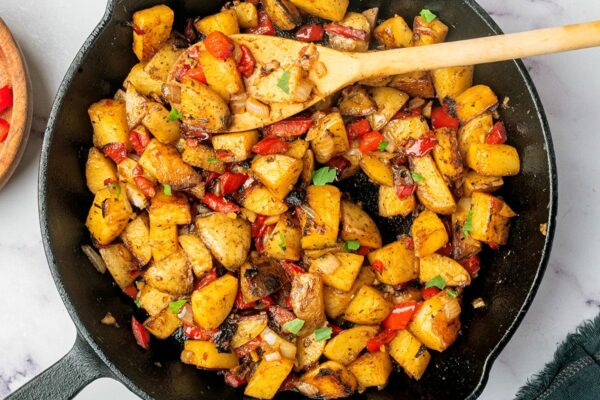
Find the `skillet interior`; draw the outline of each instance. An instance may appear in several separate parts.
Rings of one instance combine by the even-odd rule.
[[[88,105],[102,98],[111,97],[135,61],[130,49],[131,29],[126,24],[134,11],[164,2],[164,0],[117,1],[108,9],[114,13],[112,19],[104,22],[93,39],[86,44],[61,86],[46,133],[40,171],[40,209],[42,229],[49,263],[66,305],[79,330],[119,379],[144,398],[211,399],[233,399],[241,397],[238,392],[226,387],[216,374],[197,371],[180,363],[171,343],[154,341],[151,351],[145,352],[136,345],[129,329],[129,316],[136,311],[132,301],[120,294],[109,277],[99,275],[80,251],[80,245],[90,241],[84,222],[92,197],[85,185],[84,167],[87,150],[91,145],[92,133],[87,113]],[[483,388],[492,361],[515,330],[534,295],[546,265],[553,233],[556,202],[556,176],[553,151],[547,125],[534,89],[520,61],[477,66],[474,81],[489,84],[499,96],[510,97],[509,108],[500,112],[508,130],[510,143],[518,149],[522,159],[522,174],[508,180],[501,194],[519,214],[512,226],[509,243],[498,252],[487,251],[483,256],[483,273],[465,292],[462,334],[455,345],[442,354],[435,354],[427,372],[420,382],[411,381],[402,373],[396,374],[384,391],[359,396],[374,399],[460,399],[477,396]],[[432,8],[450,27],[449,41],[499,33],[495,24],[471,1],[410,0],[378,1],[351,1],[351,8],[360,10],[379,5],[382,19],[397,14],[412,19],[423,7]],[[342,185],[354,199],[362,201],[371,215],[376,215],[376,192],[366,178],[360,176]],[[194,10],[189,15],[207,14],[218,9],[214,1],[166,1],[180,17],[188,10]],[[409,221],[376,219],[387,242],[392,241],[397,234],[406,231]],[[101,325],[100,320],[108,310],[116,316],[122,329]],[[477,297],[484,298],[489,307],[473,312],[470,301]],[[539,229],[541,223],[548,223],[548,237],[541,235]],[[285,398],[297,397],[286,392]]]

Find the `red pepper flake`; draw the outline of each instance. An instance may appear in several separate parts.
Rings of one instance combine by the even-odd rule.
[[[4,111],[13,106],[13,102],[14,102],[13,96],[11,88],[7,85],[3,86],[5,87],[0,88],[0,113]]]
[[[273,23],[265,10],[258,10],[258,23],[257,27],[247,29],[247,32],[251,34],[275,35],[276,31]]]
[[[445,104],[441,107],[433,107],[431,114],[431,122],[433,129],[446,128],[458,129],[459,125],[459,119],[455,118],[450,114],[450,110],[448,104]]]
[[[6,139],[10,130],[10,124],[5,119],[1,118],[0,118],[0,143],[3,143]]]
[[[485,144],[504,144],[507,139],[507,133],[503,122],[499,121],[493,125],[490,131],[485,138]]]
[[[138,290],[134,284],[132,284],[126,287],[122,290],[124,294],[135,300],[136,299],[138,294]]]
[[[241,44],[240,48],[241,52],[241,56],[240,60],[238,64],[238,69],[243,76],[247,77],[251,76],[254,71],[255,67],[255,59],[250,50],[247,46]]]
[[[371,132],[371,128],[369,123],[367,119],[361,119],[347,125],[347,129],[348,139],[353,140],[360,139],[365,133]]]
[[[318,24],[308,24],[299,28],[295,35],[296,39],[303,42],[309,42],[322,41],[324,34],[324,30],[322,26]]]
[[[371,268],[375,271],[381,273],[384,271],[385,267],[382,261],[378,260],[376,260],[371,264]]]
[[[186,337],[190,339],[207,341],[211,339],[217,331],[217,329],[211,329],[213,330],[205,329],[196,326],[184,324],[183,328],[183,332]]]
[[[254,145],[252,148],[252,152],[261,155],[279,154],[287,152],[289,148],[289,143],[280,138],[276,136],[268,136]]]
[[[329,34],[334,34],[342,36],[351,39],[365,41],[367,38],[367,32],[363,30],[356,29],[351,27],[331,23],[324,25],[325,31]]]
[[[414,242],[412,238],[411,237],[407,237],[405,241],[407,249],[414,250]]]
[[[434,296],[441,291],[440,290],[440,289],[432,286],[432,287],[427,288],[423,288],[421,292],[422,293],[422,297],[426,300]]]
[[[389,344],[396,336],[397,332],[393,330],[385,330],[367,342],[367,350],[370,352],[376,352],[380,350],[382,346]]]
[[[129,134],[129,140],[133,147],[136,154],[140,155],[144,152],[145,148],[150,142],[150,136],[145,130],[140,132],[133,130]]]
[[[236,204],[215,195],[211,193],[206,193],[202,200],[202,202],[210,208],[215,211],[226,213],[237,212],[240,210]]]
[[[124,143],[113,143],[105,145],[102,149],[102,152],[108,157],[112,159],[117,165],[124,160],[127,156],[127,151],[126,147]]]
[[[226,35],[219,31],[213,31],[205,38],[203,42],[207,51],[216,58],[221,60],[225,60],[232,55],[233,51],[235,47],[234,43]]]
[[[294,116],[262,128],[264,136],[276,136],[285,138],[296,137],[303,135],[311,128],[314,122],[311,116]]]
[[[133,315],[131,321],[133,335],[138,345],[146,350],[149,350],[150,337],[149,333],[143,325],[139,322],[137,320]]]
[[[421,157],[425,155],[435,148],[437,144],[437,140],[434,134],[431,131],[427,136],[423,136],[418,139],[411,145],[406,149],[405,154],[408,156],[412,156]]]

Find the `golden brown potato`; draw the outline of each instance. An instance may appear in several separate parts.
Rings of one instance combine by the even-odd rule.
[[[394,185],[393,175],[391,166],[375,156],[367,154],[363,154],[360,163],[360,167],[371,180],[377,184],[385,186],[393,187]]]
[[[344,319],[351,322],[368,325],[379,324],[388,316],[392,309],[392,305],[388,302],[380,291],[370,286],[362,286],[358,291],[355,296],[347,307],[344,314]]]
[[[406,104],[410,97],[405,93],[393,88],[387,87],[376,87],[370,89],[370,93],[378,108],[377,112],[370,115],[367,118],[373,130],[379,130],[384,127],[401,108]]]
[[[233,57],[229,57],[224,60],[219,59],[215,57],[207,51],[200,51],[199,59],[206,77],[207,82],[210,88],[220,95],[225,101],[229,101],[231,96],[244,91],[244,84],[242,80],[241,74]],[[234,10],[227,10],[231,13]]]
[[[367,52],[369,45],[369,41],[346,37],[332,32],[328,32],[330,47],[341,51],[358,52]],[[349,27],[357,30],[366,32],[368,38],[371,32],[371,24],[365,15],[355,12],[348,12],[339,23],[339,25]]]
[[[478,173],[485,176],[512,176],[517,175],[520,171],[520,159],[517,151],[513,146],[502,144],[471,144],[468,149],[466,160],[466,164]]]
[[[321,326],[325,320],[323,293],[323,283],[322,279],[319,275],[311,273],[302,273],[294,276],[290,293],[290,301],[293,311],[296,316],[304,321],[304,325],[302,329],[298,334],[300,336],[305,336],[311,333],[317,328]]]
[[[200,216],[196,219],[195,224],[201,238],[214,257],[226,268],[233,271],[237,270],[245,261],[250,247],[250,225],[240,217],[233,219],[222,213],[214,213],[208,215]]]
[[[373,248],[377,248],[381,247],[382,243],[381,235],[377,226],[371,217],[358,205],[349,201],[343,200],[341,203],[341,236],[342,240],[356,240],[363,246]]]
[[[417,257],[423,257],[434,253],[445,245],[448,241],[449,237],[444,224],[436,214],[428,210],[424,210],[414,219],[412,227],[412,236],[415,249],[415,253]]]
[[[169,112],[162,104],[155,102],[149,102],[147,106],[147,113],[142,121],[144,125],[159,142],[166,144],[170,144],[180,139],[180,124],[178,120],[173,121],[169,120]]]
[[[86,220],[86,226],[97,243],[101,245],[106,245],[110,243],[120,235],[127,225],[129,221],[134,215],[130,204],[125,194],[121,192],[121,188],[119,184],[99,190],[96,194]]]
[[[213,267],[212,255],[199,237],[193,234],[179,235],[178,240],[185,254],[195,276],[198,277],[202,277],[205,273],[210,271]]]
[[[108,180],[113,181],[117,181],[117,169],[114,163],[100,151],[93,146],[89,151],[86,163],[86,180],[87,186],[91,193],[95,194],[106,187],[104,182]]]
[[[267,326],[268,324],[268,316],[264,313],[240,318],[236,331],[232,337],[231,342],[231,347],[235,349],[247,343],[260,335]]]
[[[461,178],[463,171],[463,164],[459,150],[456,132],[455,130],[448,128],[443,128],[435,130],[435,136],[437,140],[437,144],[433,150],[433,157],[440,173],[450,181],[455,181]]]
[[[222,157],[220,161],[227,162],[238,162],[243,161],[251,157],[252,153],[251,149],[258,141],[258,130],[252,130],[250,131],[240,132],[216,135],[211,138],[213,148],[216,150],[228,151],[232,153],[232,157]]]
[[[502,200],[489,194],[481,192],[474,192],[472,198],[472,229],[471,236],[475,239],[485,242],[493,246],[503,245],[507,243],[510,222],[510,218],[515,217],[517,214]]]
[[[140,61],[146,61],[150,59],[161,46],[162,44],[166,42],[170,35],[174,20],[174,11],[165,5],[158,5],[153,7],[138,11],[133,14],[133,24],[135,28],[133,34],[133,51]]]
[[[128,224],[120,236],[122,241],[132,254],[140,266],[146,265],[150,260],[152,256],[152,250],[149,239],[149,233],[148,218],[146,214],[140,214]]]
[[[129,129],[133,129],[141,123],[143,119],[146,115],[148,110],[148,102],[147,98],[139,94],[136,89],[132,84],[126,84],[126,91],[124,97],[126,112],[126,116],[128,124]]]
[[[364,285],[372,285],[376,278],[373,271],[370,267],[363,267],[360,271],[350,291],[345,292],[331,287],[325,286],[324,289],[324,299],[326,315],[330,318],[334,319],[343,314],[346,308],[358,290]]]
[[[396,241],[369,253],[368,257],[370,265],[379,260],[383,265],[383,272],[376,272],[377,279],[381,282],[391,285],[396,285],[408,282],[419,277],[419,261],[415,257],[415,253],[410,242],[410,240],[407,236],[403,236]]]
[[[238,365],[238,357],[233,353],[223,353],[218,351],[215,344],[209,341],[193,340],[188,340],[184,342],[184,348],[181,355],[181,361],[186,364],[191,364],[203,369],[213,370],[224,369],[229,369]]]
[[[246,2],[241,2],[233,5],[233,9],[235,10],[238,22],[239,27],[244,29],[253,28],[258,25],[258,14],[256,6],[254,4]]]
[[[349,4],[349,0],[290,0],[290,2],[308,14],[317,16],[321,18],[333,21],[341,21],[346,13]]]
[[[251,166],[252,170],[259,179],[273,194],[278,199],[283,200],[292,189],[299,177],[302,171],[302,161],[295,158],[286,156],[281,154],[274,154],[272,155],[258,156],[254,158]]]
[[[287,156],[302,160],[309,146],[308,142],[302,139],[298,139],[300,140],[296,140],[289,142],[289,147],[287,151],[283,154]]]
[[[366,353],[360,357],[350,365],[348,367],[349,371],[354,375],[358,383],[358,388],[364,388],[376,386],[382,386],[386,384],[392,371],[392,363],[389,354],[386,352],[379,351],[374,353]]]
[[[456,113],[462,125],[464,124],[481,114],[497,106],[498,100],[496,96],[490,87],[485,85],[477,85],[469,88],[456,97]]]
[[[132,148],[128,140],[129,129],[126,114],[125,102],[120,100],[105,99],[93,104],[89,107],[88,112],[94,130],[93,137],[93,143],[95,147],[100,148],[106,145],[116,143],[120,143],[125,145],[128,151]]]
[[[306,337],[298,337],[296,342],[297,344],[296,365],[295,370],[298,372],[305,370],[316,364],[322,355],[327,342],[326,340],[317,340],[314,332]]]
[[[158,314],[150,317],[144,321],[143,325],[151,334],[159,339],[166,339],[172,335],[182,324],[181,320],[178,317],[171,309],[165,309]]]
[[[231,121],[231,112],[225,100],[216,92],[207,86],[195,81],[184,79],[185,84],[181,86],[181,96],[180,111],[183,115],[181,121],[191,126],[209,132],[220,132],[226,129],[229,125]]]
[[[177,228],[176,224],[155,223],[152,218],[150,218],[149,239],[152,250],[152,256],[155,261],[162,260],[162,259],[179,250],[178,241]]]
[[[338,362],[343,365],[348,365],[354,361],[366,346],[369,340],[377,335],[379,329],[375,326],[357,326],[352,328],[344,330],[329,340],[324,350],[324,356],[330,360]]]
[[[194,320],[196,324],[205,329],[215,329],[226,319],[233,307],[238,290],[238,280],[231,275],[226,274],[205,286],[193,292],[191,298]]]
[[[460,317],[461,308],[458,299],[449,297],[446,291],[442,291],[422,303],[422,306],[415,314],[409,326],[410,332],[428,348],[438,351],[443,351],[447,348],[456,340],[460,326]]]
[[[458,134],[459,147],[462,159],[466,160],[468,150],[471,144],[480,144],[484,143],[485,138],[493,126],[492,114],[490,112],[486,112],[474,118],[466,124],[460,127]]]
[[[312,150],[317,161],[321,163],[326,163],[334,156],[347,152],[350,148],[345,125],[341,115],[338,111],[329,114],[320,120],[310,130],[307,135],[306,140],[310,140]]]
[[[414,45],[417,46],[435,44],[444,42],[449,28],[438,18],[435,19],[429,22],[420,16],[415,16],[413,23],[413,37]]]
[[[189,294],[193,288],[193,277],[191,267],[187,264],[187,260],[184,253],[180,251],[177,251],[159,261],[154,261],[144,274],[144,278],[146,283],[161,291],[177,296],[181,296]]]
[[[341,193],[337,187],[329,185],[316,186],[312,185],[306,189],[308,207],[313,210],[311,214],[303,208],[299,216],[303,234],[302,241],[302,249],[316,249],[328,247],[335,245],[339,231],[341,200]]]
[[[162,144],[157,139],[152,139],[139,159],[139,163],[144,169],[161,183],[170,185],[173,190],[180,190],[194,187],[201,182],[201,177],[192,167],[184,162],[175,148],[169,145]]]
[[[388,19],[377,26],[374,31],[374,35],[377,41],[387,49],[396,48],[411,47],[413,44],[413,35],[412,31],[406,22],[402,17],[396,15],[393,17]]]
[[[469,213],[471,209],[471,197],[463,197],[458,201],[456,211],[452,215],[452,233],[453,257],[458,260],[466,258],[476,254],[481,250],[481,243],[473,238],[469,232],[465,233],[463,228],[469,216]]]
[[[268,361],[264,359],[260,362],[258,366],[252,375],[244,391],[244,395],[260,399],[269,399],[273,398],[279,389],[279,388],[291,371],[294,365],[294,361],[286,358],[282,358],[277,360]]]
[[[240,33],[237,14],[236,10],[229,9],[206,17],[201,19],[194,24],[200,33],[206,36],[213,32],[218,31],[226,35],[231,35]]]
[[[466,174],[463,184],[464,196],[470,197],[474,192],[481,192],[492,193],[501,188],[504,182],[502,177],[496,176],[487,176],[481,175],[474,171],[471,171]]]
[[[106,265],[108,270],[119,287],[123,289],[132,284],[135,279],[135,274],[132,273],[138,271],[138,267],[135,262],[131,254],[123,244],[117,243],[99,249],[100,254]]]
[[[293,4],[286,0],[264,0],[263,5],[265,10],[271,19],[275,26],[284,31],[288,31],[293,29],[302,22],[302,18],[297,8]]]
[[[315,165],[315,159],[313,151],[310,149],[308,149],[302,158],[303,165],[303,169],[301,175],[301,180],[305,185],[309,185],[311,183]]]
[[[358,274],[364,260],[364,256],[352,253],[327,253],[318,258],[312,260],[310,268],[310,272],[320,274],[325,284],[340,290],[346,291],[350,290]]]
[[[138,301],[140,305],[150,316],[154,316],[158,314],[163,310],[168,307],[169,303],[173,301],[175,297],[165,292],[163,292],[155,288],[148,284],[140,283],[137,285],[141,286],[138,297]]]
[[[266,187],[261,184],[257,184],[244,191],[243,196],[240,201],[240,204],[247,209],[257,214],[269,216],[276,216],[285,213],[288,209],[287,203],[275,197]]]
[[[431,98],[435,97],[435,91],[429,71],[418,71],[414,72],[411,72],[398,75],[395,75],[389,84],[389,86],[397,89],[408,94],[408,95],[412,97]]]
[[[162,81],[153,78],[144,70],[147,63],[137,63],[130,71],[124,82],[123,86],[126,87],[130,85],[133,85],[139,94],[146,96],[150,96],[154,98],[159,98],[162,92]]]
[[[446,68],[437,69],[430,71],[437,96],[440,102],[445,102],[447,98],[454,100],[466,90],[472,86],[474,68],[471,64],[470,66],[465,66]]]
[[[297,389],[305,395],[313,398],[334,399],[346,397],[350,396],[355,390],[357,385],[356,378],[342,365],[334,361],[327,361],[306,373],[300,377],[300,381],[297,385]]]
[[[409,160],[411,171],[421,177],[417,182],[416,194],[421,203],[430,210],[437,213],[446,215],[450,214],[455,210],[456,206],[454,198],[441,174],[437,168],[431,155],[428,154],[422,157],[413,157]]]
[[[424,345],[412,334],[407,330],[400,330],[390,344],[389,349],[390,354],[394,359],[403,369],[407,375],[416,380],[420,380],[424,373],[429,363],[431,356]]]
[[[182,149],[181,157],[184,162],[192,166],[206,170],[210,172],[215,172],[221,174],[225,172],[225,164],[223,160],[217,159],[214,149],[208,146],[201,144],[194,146],[188,146],[185,140],[182,139],[178,144],[178,148]]]
[[[464,267],[454,260],[436,253],[420,258],[420,271],[419,278],[422,284],[440,275],[444,280],[447,286],[459,286],[463,287],[469,285],[471,281],[470,274]]]
[[[265,254],[275,259],[296,261],[301,259],[301,231],[298,223],[295,218],[288,214],[283,214],[279,219],[272,232],[264,237],[263,241],[264,251]]]
[[[395,187],[379,186],[378,205],[379,215],[383,217],[401,216],[406,217],[414,211],[416,207],[416,202],[414,194],[401,199],[397,196]]]
[[[345,116],[359,117],[366,116],[378,110],[375,103],[368,94],[365,88],[359,85],[356,85],[342,92],[343,97],[338,105],[341,115]]]
[[[151,223],[158,225],[164,224],[187,225],[191,223],[191,216],[189,204],[187,199],[182,193],[172,193],[171,195],[167,195],[162,192],[158,192],[152,199],[152,203],[149,212],[150,219]]]
[[[392,120],[383,128],[382,132],[386,138],[397,146],[401,146],[408,139],[412,139],[416,140],[429,134],[430,129],[426,119],[419,116],[406,116],[402,118]]]
[[[152,78],[165,83],[173,66],[184,50],[176,48],[172,43],[168,43],[163,45],[144,67],[145,72]]]

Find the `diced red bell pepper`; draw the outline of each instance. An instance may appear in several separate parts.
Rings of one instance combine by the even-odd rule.
[[[434,296],[441,291],[440,290],[440,289],[436,287],[430,287],[428,288],[423,288],[421,292],[422,293],[422,297],[426,300]]]
[[[251,34],[274,35],[276,33],[274,24],[269,17],[266,11],[262,10],[259,10],[258,15],[258,26],[256,27],[247,29],[247,32]]]
[[[308,24],[299,28],[295,35],[296,39],[303,42],[310,42],[319,41],[323,40],[324,30],[322,26],[318,24]]]
[[[135,300],[136,299],[138,294],[138,290],[134,284],[132,284],[126,287],[122,290],[124,294]]]
[[[371,132],[371,128],[369,123],[367,119],[361,119],[347,125],[347,129],[348,139],[353,140],[360,139],[365,133]]]
[[[414,242],[412,238],[411,237],[407,237],[406,240],[406,247],[411,250],[414,250]]]
[[[313,124],[313,119],[309,116],[295,116],[272,124],[263,128],[263,134],[266,136],[276,136],[285,138],[301,136],[309,130]]]
[[[423,136],[418,139],[411,145],[406,149],[405,154],[408,156],[422,157],[434,149],[437,144],[437,140],[435,136],[430,131],[430,134],[426,136]]]
[[[283,140],[276,136],[269,136],[256,143],[252,148],[252,152],[261,155],[278,154],[285,153],[289,148],[289,143]]]
[[[274,305],[275,303],[275,302],[271,296],[267,296],[263,298],[259,300],[259,301],[263,307],[267,309]]]
[[[136,341],[139,346],[147,350],[149,349],[150,337],[149,333],[143,325],[139,322],[137,320],[134,316],[132,316],[131,323],[132,327],[132,331]]]
[[[296,264],[290,261],[282,261],[281,264],[283,268],[289,277],[292,278],[296,275],[301,274],[306,272],[305,270]]]
[[[238,388],[243,385],[247,383],[247,381],[238,375],[230,371],[226,371],[224,375],[224,382],[229,386],[233,388]],[[240,357],[239,354],[238,357]]]
[[[340,176],[346,169],[350,167],[351,164],[349,160],[342,156],[336,156],[326,163],[326,165],[337,170],[337,175]]]
[[[255,247],[257,252],[261,254],[264,252],[264,237],[268,235],[274,228],[276,224],[271,224],[269,225],[263,225],[260,230],[256,239],[255,240]]]
[[[194,290],[198,290],[206,286],[211,283],[217,279],[217,273],[215,268],[212,269],[212,270],[205,275],[202,279],[195,281],[194,286]]]
[[[367,350],[370,352],[375,352],[379,351],[381,347],[388,344],[396,337],[397,333],[395,330],[384,330],[376,336],[367,342]]]
[[[241,52],[241,57],[238,63],[238,69],[244,77],[249,77],[254,72],[255,66],[255,59],[250,50],[247,46],[241,44],[240,48]]]
[[[255,301],[249,302],[245,302],[243,294],[241,290],[237,292],[237,295],[235,301],[235,307],[241,310],[246,309],[252,308],[256,307],[256,303]]]
[[[208,186],[209,184],[220,176],[220,174],[215,172],[210,172],[207,177],[206,180],[206,185]]]
[[[129,140],[133,147],[136,154],[140,155],[144,152],[145,148],[150,142],[150,135],[145,131],[139,131],[131,130],[129,134]]]
[[[453,252],[453,247],[451,242],[447,242],[444,246],[437,251],[437,253],[443,256],[450,257],[452,257],[451,256]]]
[[[10,124],[5,119],[1,118],[0,118],[0,143],[3,143],[6,139],[10,130]]]
[[[251,225],[251,237],[254,238],[258,237],[258,235],[264,223],[267,218],[267,216],[263,215],[257,215],[255,220]]]
[[[373,131],[362,135],[359,146],[360,151],[364,154],[367,154],[377,150],[380,144],[384,139],[383,135],[378,131]]]
[[[295,315],[290,311],[283,307],[276,305],[272,305],[268,310],[271,317],[280,327],[283,327],[286,323],[295,319]]]
[[[387,330],[401,330],[406,329],[414,314],[416,309],[417,301],[412,300],[397,304],[396,304],[390,314],[386,318],[383,322],[383,327]]]
[[[370,250],[370,248],[366,246],[360,246],[356,253],[363,256],[367,256],[369,254]]]
[[[12,92],[11,88],[7,85],[3,86],[5,87],[0,88],[0,113],[13,106],[13,101],[14,101]]]
[[[108,157],[112,159],[117,165],[124,160],[127,156],[127,151],[126,147],[124,143],[113,143],[105,145],[102,149],[103,153]]]
[[[451,115],[449,111],[449,107],[446,103],[441,107],[434,107],[431,112],[431,121],[433,129],[446,128],[458,129],[459,125],[459,120]]]
[[[207,79],[204,72],[202,67],[199,63],[195,68],[191,68],[189,69],[185,72],[185,76],[186,76],[199,82],[205,84],[207,84]]]
[[[336,325],[330,323],[326,324],[332,329],[332,335],[336,335],[342,332],[343,330],[342,328]]]
[[[365,41],[367,38],[367,32],[363,30],[356,29],[351,27],[331,23],[324,25],[325,31],[329,34],[336,34],[348,38],[356,40],[360,40]]]
[[[234,43],[226,35],[219,31],[213,31],[205,38],[203,42],[207,51],[216,58],[221,60],[225,60],[232,55],[233,51],[235,47]]]
[[[136,269],[134,270],[130,270],[129,273],[131,278],[135,279],[140,276],[142,275],[143,271],[140,269]]]
[[[216,329],[208,330],[210,329],[205,329],[196,326],[184,324],[183,328],[183,332],[186,337],[190,339],[207,341],[211,339],[217,331]]]
[[[478,271],[480,270],[481,266],[480,258],[476,255],[474,255],[470,257],[460,261],[458,262],[468,271],[472,278],[474,278],[478,276]]]
[[[393,174],[393,180],[396,194],[398,198],[403,199],[410,196],[414,193],[416,187],[414,181],[410,172],[407,167],[401,165],[397,166],[393,166],[392,170]]]
[[[485,138],[485,144],[502,144],[506,142],[507,138],[507,133],[503,122],[499,121],[493,125],[490,131]]]
[[[385,267],[382,261],[378,260],[375,260],[372,264],[371,262],[371,267],[374,271],[382,273],[384,271]]]
[[[149,199],[153,198],[156,194],[156,188],[155,184],[144,176],[134,176],[133,179],[136,185],[145,196],[145,197]]]
[[[221,185],[221,195],[224,196],[235,193],[244,183],[248,178],[247,174],[238,173],[226,172],[219,177]]]
[[[256,337],[243,345],[235,349],[234,350],[234,351],[238,357],[239,358],[241,358],[255,350],[259,347],[261,343],[261,339],[258,337]]]
[[[233,153],[232,151],[219,149],[215,151],[215,157],[220,160],[228,158],[233,157]]]
[[[285,307],[286,308],[289,310],[291,310],[293,308],[291,302],[290,296],[288,295],[284,297]]]
[[[489,243],[488,241],[488,246],[493,250],[499,250],[500,247],[498,243],[491,241]]]
[[[206,193],[202,201],[206,205],[210,208],[215,211],[226,213],[237,212],[241,209],[234,203],[217,196],[211,193]]]

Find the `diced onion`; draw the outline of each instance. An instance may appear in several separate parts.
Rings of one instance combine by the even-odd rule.
[[[444,313],[447,320],[452,320],[456,318],[460,315],[461,310],[459,302],[455,299],[454,299],[445,304],[443,308]]]
[[[306,396],[311,398],[316,397],[319,393],[319,389],[316,387],[308,383],[300,381],[299,381],[295,383],[295,385],[299,392],[300,392]]]
[[[486,306],[486,304],[484,300],[480,297],[478,298],[477,298],[472,301],[472,305],[474,309],[482,308]]]
[[[283,356],[284,357],[288,359],[294,359],[296,355],[296,346],[288,341],[282,340],[280,344],[280,346],[279,350]]]
[[[268,362],[273,361],[279,360],[282,358],[280,353],[278,352],[272,352],[264,355],[264,360]]]
[[[178,317],[184,324],[189,325],[194,325],[193,314],[192,308],[190,304],[186,303],[181,309],[178,315],[177,314]]]
[[[89,245],[84,245],[80,248],[82,248],[83,253],[87,256],[91,263],[98,272],[102,274],[106,273],[107,267],[102,257]]]
[[[319,262],[318,267],[321,272],[325,274],[332,274],[339,268],[341,264],[339,260],[335,255],[331,254],[326,254],[320,258]]]
[[[248,97],[245,91],[244,93],[233,95],[231,96],[230,101],[230,105],[231,111],[235,114],[240,114],[245,112],[246,110],[246,102]]]
[[[261,334],[261,338],[269,345],[271,346],[275,345],[275,344],[277,340],[277,336],[271,329],[267,328],[265,328]]]
[[[169,84],[163,84],[161,89],[163,97],[170,103],[180,103],[181,101],[181,89],[179,85]]]
[[[246,109],[249,113],[261,118],[269,118],[270,110],[269,106],[250,96],[246,101]]]
[[[298,102],[303,102],[307,101],[310,97],[314,86],[313,82],[307,79],[303,79],[298,83],[294,92],[294,100]]]

